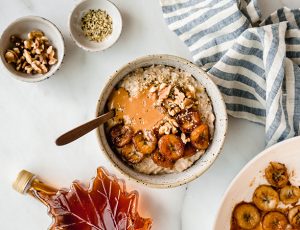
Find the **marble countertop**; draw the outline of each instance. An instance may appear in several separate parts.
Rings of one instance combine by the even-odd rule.
[[[51,222],[45,207],[31,198],[17,194],[11,187],[12,182],[20,169],[26,169],[40,176],[46,182],[59,187],[68,187],[75,178],[86,182],[95,175],[97,167],[101,165],[120,176],[105,158],[101,152],[94,132],[71,144],[61,147],[57,147],[54,142],[59,135],[70,128],[94,117],[96,103],[101,90],[109,76],[117,69],[131,60],[144,55],[162,53],[177,55],[192,60],[187,48],[166,28],[158,1],[125,0],[112,0],[120,9],[124,21],[123,31],[119,41],[111,48],[101,53],[88,53],[77,47],[71,40],[67,26],[68,16],[76,1],[72,0],[66,1],[11,0],[0,2],[0,31],[2,32],[11,21],[19,17],[27,15],[38,15],[47,18],[56,24],[61,30],[65,38],[66,48],[66,56],[62,67],[57,74],[44,82],[33,84],[23,83],[10,78],[4,69],[3,65],[0,66],[0,131],[0,209],[1,229],[11,230],[24,229],[36,230],[47,229]],[[182,229],[187,230],[199,229],[204,230],[210,230],[222,196],[230,182],[245,164],[264,148],[264,127],[246,121],[230,118],[228,134],[224,148],[219,157],[210,169],[201,177],[185,186],[165,190],[148,188],[131,182],[127,182],[128,190],[137,189],[140,194],[140,211],[143,217],[151,216],[154,221],[153,229],[176,230]],[[292,7],[300,7],[300,2],[293,0],[262,0],[261,5],[265,15],[286,4]]]

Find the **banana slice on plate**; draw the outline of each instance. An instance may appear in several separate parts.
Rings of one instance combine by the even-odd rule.
[[[265,211],[270,211],[274,210],[277,206],[279,202],[279,196],[277,192],[270,186],[268,185],[259,185],[261,186],[257,187],[253,195],[253,197],[252,199],[254,203],[260,210]]]
[[[288,221],[285,215],[280,212],[276,211],[273,211],[268,213],[263,217],[262,224],[264,230],[286,230],[288,225]]]
[[[267,180],[271,185],[275,187],[280,188],[284,187],[288,183],[289,179],[286,166],[284,164],[277,162],[270,162],[269,166],[265,169],[265,175]]]
[[[296,204],[298,201],[300,197],[300,189],[298,187],[290,185],[283,187],[280,191],[280,201],[287,205],[290,204]]]
[[[250,203],[241,203],[236,206],[233,212],[233,217],[237,224],[240,228],[249,230],[255,228],[260,223],[260,219],[261,219],[259,210],[252,204]]]
[[[300,205],[298,205],[291,209],[290,210],[288,214],[288,218],[291,225],[296,229],[300,229]]]

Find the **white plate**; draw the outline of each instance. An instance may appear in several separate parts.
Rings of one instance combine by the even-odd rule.
[[[264,170],[268,165],[270,161],[277,161],[285,164],[289,172],[294,171],[293,176],[289,179],[293,185],[300,185],[300,137],[296,137],[275,145],[265,150],[248,163],[234,179],[230,185],[224,196],[214,223],[214,230],[229,230],[232,211],[236,204],[242,201],[251,201],[252,195],[255,189],[258,185],[268,183],[264,177]]]

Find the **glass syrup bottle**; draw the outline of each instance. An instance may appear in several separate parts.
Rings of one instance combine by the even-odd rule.
[[[50,186],[45,184],[37,178],[37,176],[25,170],[22,170],[18,175],[16,180],[15,180],[13,184],[13,188],[18,192],[22,194],[28,194],[39,200],[46,205],[45,201],[41,197],[42,194],[42,197],[55,195],[57,193],[58,189],[56,189]]]

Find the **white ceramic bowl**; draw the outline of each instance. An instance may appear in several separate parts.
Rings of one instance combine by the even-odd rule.
[[[27,82],[36,82],[44,80],[48,78],[52,75],[58,70],[62,63],[64,57],[65,51],[64,40],[62,35],[58,28],[52,23],[48,20],[44,18],[36,16],[26,16],[18,19],[11,23],[4,31],[1,37],[0,42],[0,54],[2,62],[11,76],[19,80]],[[19,72],[15,70],[12,64],[7,63],[4,56],[7,49],[11,46],[10,37],[13,35],[17,35],[22,38],[27,38],[27,34],[33,30],[41,30],[48,38],[50,42],[56,50],[56,53],[58,61],[55,65],[51,66],[50,70],[45,74],[39,74],[29,75],[25,73]]]
[[[107,0],[86,0],[79,2],[72,11],[69,18],[69,28],[71,36],[75,43],[81,48],[87,51],[95,52],[104,50],[108,48],[114,44],[118,39],[121,33],[122,29],[122,20],[121,15],[118,9],[114,4]],[[101,42],[90,41],[88,38],[86,38],[81,28],[81,18],[91,9],[95,10],[99,9],[104,10],[109,14],[112,19],[113,25],[112,34],[107,37],[106,39]]]
[[[183,172],[170,174],[158,175],[147,175],[135,171],[120,159],[112,150],[106,138],[104,126],[101,126],[97,129],[97,133],[101,148],[113,165],[123,174],[129,178],[148,186],[160,188],[168,188],[182,185],[195,179],[205,172],[212,164],[217,157],[223,145],[227,128],[227,117],[226,108],[221,94],[218,88],[203,70],[194,64],[184,59],[175,56],[167,55],[152,55],[143,57],[129,63],[116,72],[107,83],[102,92],[98,101],[96,116],[97,116],[105,112],[105,105],[110,94],[120,80],[135,69],[142,67],[146,67],[157,64],[165,65],[175,67],[190,73],[205,87],[212,103],[214,113],[216,117],[215,122],[215,133],[211,144],[204,155],[189,168]]]

